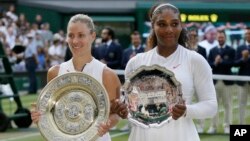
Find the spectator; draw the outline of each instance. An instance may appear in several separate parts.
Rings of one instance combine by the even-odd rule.
[[[57,65],[63,62],[64,60],[65,55],[65,51],[61,43],[61,37],[57,32],[55,35],[54,33],[53,41],[53,45],[49,47],[49,48],[48,52],[50,65],[49,66],[51,67],[55,65]]]
[[[21,13],[19,16],[19,18],[17,22],[17,25],[21,34],[26,33],[24,32],[28,30],[28,29],[27,25],[28,21],[27,22],[25,14]]]
[[[241,32],[241,30],[246,28],[246,25],[242,23],[238,23],[234,25],[230,25],[232,24],[229,22],[228,23],[227,21],[226,26],[230,31],[230,38],[232,48],[234,45],[237,47],[240,45],[240,42],[242,38],[242,36],[239,32],[240,30]]]
[[[51,30],[50,29],[50,24],[49,23],[45,23],[41,25],[41,35],[45,43],[45,44],[50,46],[50,45],[53,40],[53,34]]]
[[[122,60],[122,69],[125,69],[127,62],[138,53],[140,53],[144,52],[144,47],[142,43],[140,33],[137,31],[136,31],[132,33],[131,36],[131,46],[123,51]]]
[[[24,53],[25,63],[26,68],[28,72],[29,79],[29,83],[28,94],[36,94],[37,92],[37,85],[36,70],[38,62],[37,59],[37,46],[35,41],[34,40],[35,35],[31,33],[27,34],[28,42],[28,44]]]
[[[236,55],[235,66],[240,68],[239,69],[238,75],[249,76],[250,76],[250,38],[250,27],[247,27],[245,31],[245,40],[244,44],[238,47],[236,51]],[[250,87],[249,82],[243,82],[237,82],[238,86],[239,84],[239,112],[240,112],[239,116],[240,120],[239,124],[245,124],[245,113],[247,105],[247,101],[250,90]]]
[[[206,53],[206,49],[198,45],[198,33],[197,29],[192,28],[192,29],[189,30],[188,33],[189,40],[188,41],[189,48],[194,50],[196,51],[206,59],[207,57]]]
[[[18,19],[18,17],[15,13],[15,5],[10,5],[8,12],[6,13],[6,17],[7,16],[14,22],[16,22]]]
[[[102,62],[112,69],[119,69],[121,66],[122,52],[122,48],[119,44],[115,42],[115,34],[112,28],[107,27],[103,29],[101,35],[103,43],[104,44],[97,48],[96,47],[94,55],[96,55],[95,57]]]
[[[213,74],[232,75],[231,68],[233,65],[235,57],[235,50],[231,47],[227,45],[226,44],[226,35],[224,31],[218,31],[217,38],[218,38],[219,46],[212,48],[210,51],[208,60],[213,72]],[[232,97],[233,93],[232,92],[234,87],[233,86],[234,82],[232,81],[227,81],[217,80],[219,81],[214,81],[216,90],[217,98],[218,103],[222,103],[224,108],[224,133],[229,134],[229,127],[232,122]],[[219,112],[212,120],[212,122],[208,131],[208,133],[212,133],[210,134],[216,133],[218,125],[219,116]]]
[[[42,23],[43,25],[42,16],[39,14],[37,14],[35,18],[35,22],[38,26],[38,29],[41,29]]]
[[[200,46],[206,49],[206,53],[207,57],[208,57],[210,50],[211,49],[217,46],[218,45],[218,41],[216,39],[217,32],[216,28],[212,25],[208,25],[205,29],[204,33],[205,39],[206,40],[204,40],[200,42],[199,41],[199,46]]]

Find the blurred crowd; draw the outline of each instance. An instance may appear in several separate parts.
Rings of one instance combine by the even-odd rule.
[[[50,23],[43,21],[43,17],[41,15],[37,14],[35,18],[35,22],[31,23],[26,20],[25,14],[21,13],[18,16],[15,12],[15,8],[14,5],[11,5],[8,11],[1,13],[0,26],[0,40],[11,63],[14,71],[26,71],[25,64],[25,60],[34,55],[35,55],[37,65],[35,70],[45,70],[52,66],[60,63],[64,61],[65,54],[67,46],[65,40],[65,34],[63,30],[58,31],[57,33],[53,33],[50,29]],[[25,52],[29,46],[31,48],[35,51],[33,53],[29,52]]]
[[[204,57],[208,62],[212,69],[213,74],[222,75],[231,75],[250,76],[250,28],[242,24],[238,24],[239,27],[243,29],[243,37],[238,38],[238,34],[232,34],[231,36],[227,36],[226,32],[228,27],[230,27],[229,24],[225,26],[217,28],[211,24],[206,26],[204,32],[204,39],[199,42],[198,35],[198,28],[191,28],[188,32],[189,42],[188,46],[192,49],[196,51]],[[217,97],[218,103],[222,103],[224,113],[223,122],[224,133],[229,133],[230,129],[230,124],[232,124],[233,100],[232,101],[233,95],[237,94],[239,105],[239,124],[245,124],[245,114],[247,105],[247,101],[250,90],[249,82],[243,81],[239,81],[217,80],[214,81]],[[219,112],[211,121],[211,123],[207,133],[216,133],[218,128],[219,116]],[[198,132],[204,132],[204,120],[199,120],[197,126]],[[233,71],[233,68],[237,68],[237,71]],[[235,43],[232,39],[236,39]],[[230,38],[228,43],[228,37]]]
[[[37,65],[35,70],[46,70],[52,66],[60,63],[71,58],[70,51],[67,51],[67,44],[65,41],[65,32],[61,30],[54,34],[50,29],[50,25],[48,22],[44,21],[42,16],[38,14],[34,17],[36,22],[31,23],[26,19],[25,14],[21,13],[18,16],[15,12],[15,6],[11,5],[5,12],[1,13],[0,26],[0,40],[3,45],[7,55],[8,55],[14,71],[26,71],[25,60],[32,55],[28,53],[25,54],[25,49],[29,46],[34,49],[34,53]],[[142,40],[141,33],[134,31],[131,35],[131,45],[128,47],[121,45],[115,36],[115,32],[111,27],[107,27],[102,30],[101,34],[96,40],[92,52],[95,57],[105,63],[111,68],[116,69],[124,69],[128,60],[137,53],[143,52],[148,50],[146,40],[143,44],[144,38]],[[207,56],[210,49],[218,44],[216,37],[216,30],[222,30],[226,31],[226,35],[230,37],[227,41],[235,49],[243,42],[244,36],[244,30],[247,26],[243,23],[230,24],[229,22],[224,25],[215,26],[211,23],[196,23],[192,22],[185,25],[187,29],[196,29],[197,33],[198,41],[201,46],[205,46]],[[211,28],[215,28],[215,32],[209,33],[208,32]],[[109,49],[107,50],[107,45]]]

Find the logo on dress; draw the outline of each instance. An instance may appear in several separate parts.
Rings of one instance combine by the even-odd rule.
[[[175,69],[181,65],[182,64],[178,64],[178,65],[173,66],[173,69]]]

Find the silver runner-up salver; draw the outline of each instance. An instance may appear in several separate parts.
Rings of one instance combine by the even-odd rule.
[[[79,72],[75,72],[71,73],[67,73],[57,77],[52,80],[44,87],[39,96],[37,102],[37,110],[41,112],[41,115],[38,123],[38,127],[42,135],[46,140],[51,141],[95,141],[98,137],[98,128],[99,124],[107,121],[109,116],[110,108],[108,95],[105,89],[97,80],[90,76],[86,74]]]
[[[153,125],[157,127],[164,122],[168,123],[172,118],[170,114],[172,108],[175,104],[182,103],[183,101],[181,88],[181,84],[175,79],[174,73],[167,69],[158,65],[154,65],[150,66],[142,66],[137,69],[131,73],[125,81],[124,87],[124,91],[129,107],[129,112],[131,116],[132,120],[134,120],[144,126],[148,126]]]

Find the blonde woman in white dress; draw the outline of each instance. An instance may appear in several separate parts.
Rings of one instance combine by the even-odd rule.
[[[59,65],[55,65],[48,70],[47,79],[48,82],[60,75],[70,72],[83,72],[93,77],[103,85],[107,92],[112,105],[111,111],[108,122],[101,124],[98,131],[100,138],[98,138],[98,141],[111,141],[111,138],[108,132],[110,128],[111,128],[117,124],[119,119],[119,115],[124,118],[127,116],[127,110],[125,105],[119,102],[120,84],[121,86],[118,76],[109,68],[104,64],[92,57],[91,52],[91,47],[96,37],[95,29],[94,24],[92,20],[89,16],[81,14],[77,14],[71,18],[68,24],[67,31],[67,38],[66,40],[68,44],[73,56],[70,60]],[[32,111],[31,114],[33,122],[37,123],[39,119],[40,113],[39,111]]]

